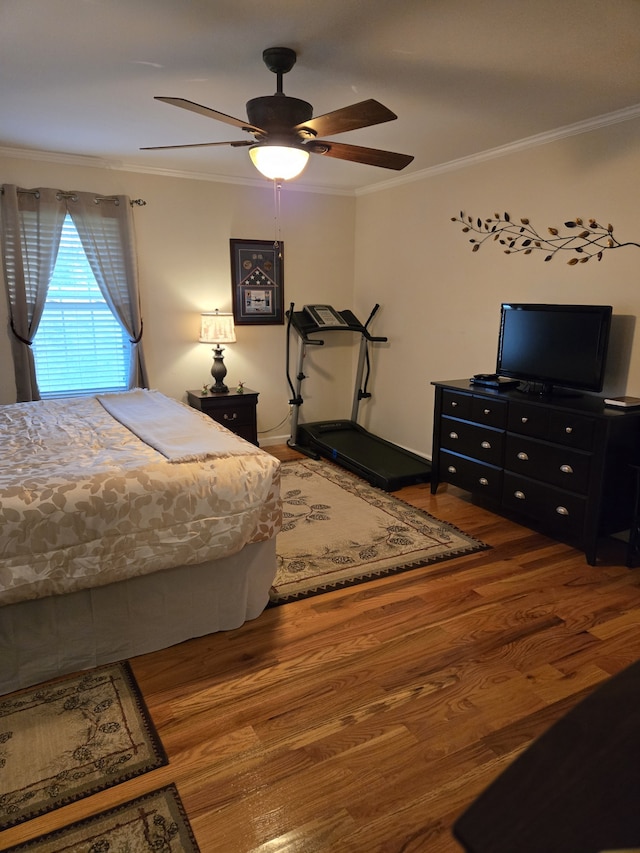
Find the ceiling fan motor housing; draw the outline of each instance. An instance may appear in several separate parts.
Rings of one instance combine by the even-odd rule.
[[[275,95],[258,97],[248,101],[246,105],[247,116],[251,125],[264,129],[269,136],[276,135],[291,135],[293,128],[300,124],[308,121],[312,118],[313,110],[312,105],[305,101],[284,95]]]

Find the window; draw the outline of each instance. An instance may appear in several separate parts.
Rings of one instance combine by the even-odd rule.
[[[35,362],[38,385],[42,397],[68,396],[127,389],[128,384],[131,347],[128,335],[107,305],[92,272],[77,231],[68,213],[64,222],[54,273],[50,283],[44,310],[32,347]]]

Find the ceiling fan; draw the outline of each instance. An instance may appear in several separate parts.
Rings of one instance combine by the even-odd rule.
[[[376,100],[370,99],[315,117],[312,105],[305,101],[287,96],[283,93],[282,82],[283,75],[292,69],[297,59],[294,49],[283,47],[273,47],[263,50],[263,60],[269,70],[277,75],[277,89],[274,95],[253,98],[246,103],[247,121],[233,117],[183,98],[157,96],[155,99],[231,125],[250,134],[254,139],[233,141],[146,147],[140,150],[154,150],[216,146],[249,147],[249,153],[254,164],[262,174],[271,179],[289,179],[301,174],[310,154],[318,154],[349,161],[395,170],[403,169],[414,160],[413,156],[320,139],[320,135],[329,136],[397,119],[395,114]]]

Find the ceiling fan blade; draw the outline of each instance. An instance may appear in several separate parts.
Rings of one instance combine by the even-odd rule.
[[[315,135],[329,136],[397,119],[395,114],[376,100],[370,99],[325,114],[311,119],[298,125],[294,130],[303,132],[306,127],[313,131]]]
[[[413,156],[382,150],[323,140],[314,140],[305,144],[311,153],[319,154],[344,160],[395,170],[402,170],[414,160]]]
[[[156,150],[171,149],[190,148],[207,147],[229,145],[227,146],[236,147],[249,146],[255,144],[255,142],[247,140],[248,141],[240,141],[213,142],[205,143],[182,144],[176,145],[154,146],[141,147],[139,150]]]
[[[260,128],[253,126],[245,120],[241,120],[183,98],[155,96],[155,99],[199,114],[210,118],[215,119],[247,131],[253,133],[264,135],[264,131]]]

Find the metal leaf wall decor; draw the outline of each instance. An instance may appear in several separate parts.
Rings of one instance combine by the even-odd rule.
[[[494,241],[503,246],[505,254],[523,253],[527,255],[539,250],[545,253],[544,260],[549,263],[558,252],[566,251],[573,255],[567,262],[570,266],[586,263],[594,257],[597,261],[602,260],[604,252],[626,246],[635,246],[640,248],[640,243],[630,241],[620,242],[614,234],[614,225],[601,226],[595,219],[584,220],[580,217],[564,222],[564,230],[551,226],[547,228],[547,233],[544,237],[531,224],[529,218],[521,218],[518,222],[513,221],[508,213],[500,214],[484,219],[472,217],[461,211],[459,216],[452,217],[451,221],[461,224],[463,233],[475,235],[469,238],[473,252],[477,252],[486,241]]]

